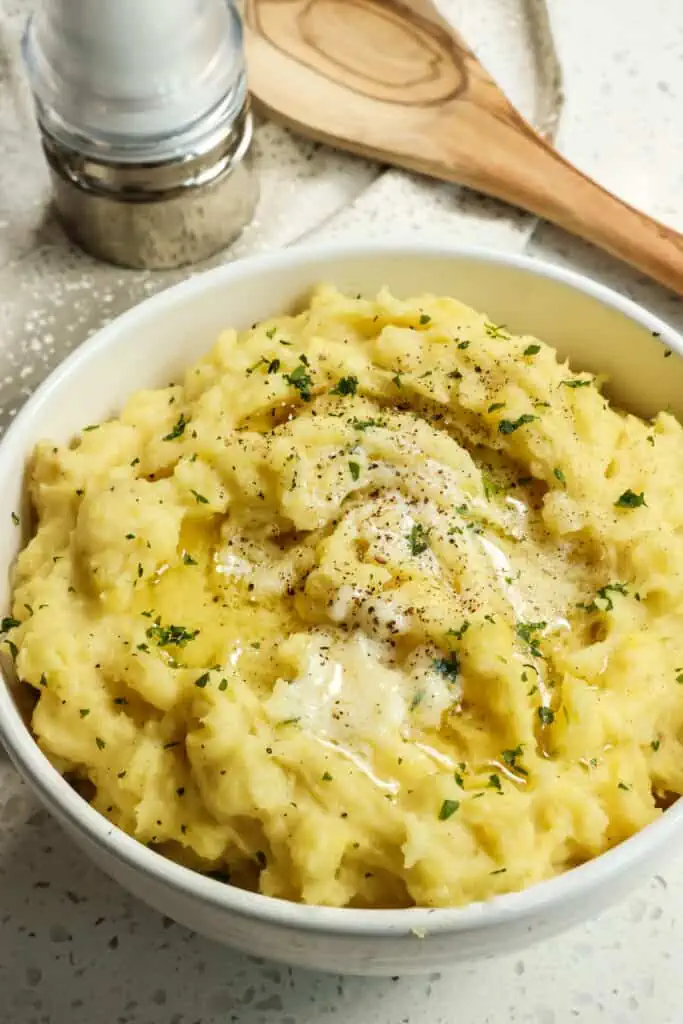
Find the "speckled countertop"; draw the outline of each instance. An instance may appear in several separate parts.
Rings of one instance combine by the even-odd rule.
[[[199,938],[144,907],[93,868],[31,796],[0,753],[0,1024],[308,1024],[333,1017],[341,1024],[563,1024],[574,1021],[619,1024],[682,1024],[680,965],[683,954],[683,853],[673,859],[668,870],[600,919],[533,950],[481,965],[458,966],[444,976],[380,981],[319,976],[259,963]],[[564,71],[567,98],[558,145],[573,161],[627,200],[683,230],[683,6],[679,0],[550,0],[552,23]],[[230,256],[295,242],[299,237],[386,237],[394,233],[442,237],[527,251],[575,267],[609,283],[683,327],[683,305],[667,293],[553,228],[459,189],[427,183],[295,140],[270,124],[259,127],[256,156],[263,194],[257,218]],[[24,93],[15,75],[14,46],[29,5],[23,0],[0,0],[0,427],[6,424],[26,396],[71,347],[132,302],[173,282],[183,274],[131,274],[98,265],[68,246],[46,207],[46,179],[31,129]],[[444,4],[521,108],[531,116],[539,84],[521,11],[526,0],[444,0]]]

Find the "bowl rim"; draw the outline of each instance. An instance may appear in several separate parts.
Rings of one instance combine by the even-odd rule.
[[[475,932],[513,922],[518,923],[584,901],[610,877],[623,875],[649,859],[683,828],[683,800],[678,801],[653,822],[618,845],[579,866],[518,892],[494,896],[490,900],[451,908],[351,909],[300,904],[243,890],[177,864],[121,831],[79,796],[51,764],[29,732],[12,698],[10,683],[0,669],[0,738],[15,766],[62,824],[134,873],[220,911],[268,925],[306,932],[382,938]],[[79,364],[94,358],[135,325],[142,326],[159,311],[183,303],[187,298],[277,269],[338,260],[397,257],[454,259],[515,268],[534,276],[556,281],[618,311],[650,332],[662,344],[683,356],[683,338],[666,322],[623,295],[575,271],[539,259],[487,248],[408,241],[381,243],[339,243],[303,245],[251,257],[204,271],[143,300],[99,330],[59,364],[27,401],[0,440],[0,468],[21,440],[22,433],[36,412]]]

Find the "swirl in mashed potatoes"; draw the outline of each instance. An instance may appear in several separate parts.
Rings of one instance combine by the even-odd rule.
[[[679,423],[665,413],[649,423],[611,408],[592,376],[573,373],[550,347],[530,337],[515,337],[452,298],[353,300],[323,286],[305,311],[225,334],[180,383],[134,395],[117,419],[88,428],[69,446],[38,445],[28,475],[37,529],[17,562],[12,615],[2,626],[20,676],[38,695],[31,724],[42,750],[63,773],[89,782],[92,805],[120,828],[180,862],[280,898],[336,906],[454,906],[530,885],[594,857],[650,823],[683,787],[683,440]]]

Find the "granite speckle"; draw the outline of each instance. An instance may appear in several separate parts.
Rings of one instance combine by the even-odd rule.
[[[480,965],[454,964],[451,971],[426,978],[362,979],[321,976],[254,960],[212,944],[140,904],[102,874],[67,839],[0,755],[0,1024],[232,1024],[313,1024],[331,1017],[345,1024],[453,1024],[454,1020],[491,1024],[680,1024],[680,961],[683,954],[683,862],[680,858],[612,911],[540,947]],[[262,188],[257,218],[224,259],[291,243],[302,237],[341,238],[412,236],[452,238],[530,252],[583,271],[616,287],[683,328],[681,301],[557,229],[460,188],[435,184],[305,142],[270,124],[258,128],[255,157]],[[623,197],[678,228],[683,228],[683,12],[679,0],[659,0],[655,18],[651,6],[629,4],[626,18],[621,0],[551,0],[551,14],[566,78],[567,103],[558,144],[571,159]],[[47,205],[46,180],[19,80],[0,90],[3,159],[0,163],[0,430],[7,425],[28,395],[68,351],[133,303],[187,276],[187,271],[153,274],[122,271],[97,264],[67,244]],[[524,113],[532,117],[537,86],[528,54],[528,25],[519,14],[527,0],[440,0]],[[26,0],[0,0],[0,55],[11,53],[30,3]],[[0,81],[7,71],[0,59]]]

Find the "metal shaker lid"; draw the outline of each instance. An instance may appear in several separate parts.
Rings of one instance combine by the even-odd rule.
[[[24,53],[41,127],[58,141],[88,156],[129,163],[170,160],[210,149],[227,122],[237,116],[245,101],[246,87],[241,22],[230,0],[46,0],[29,22],[24,39]]]

